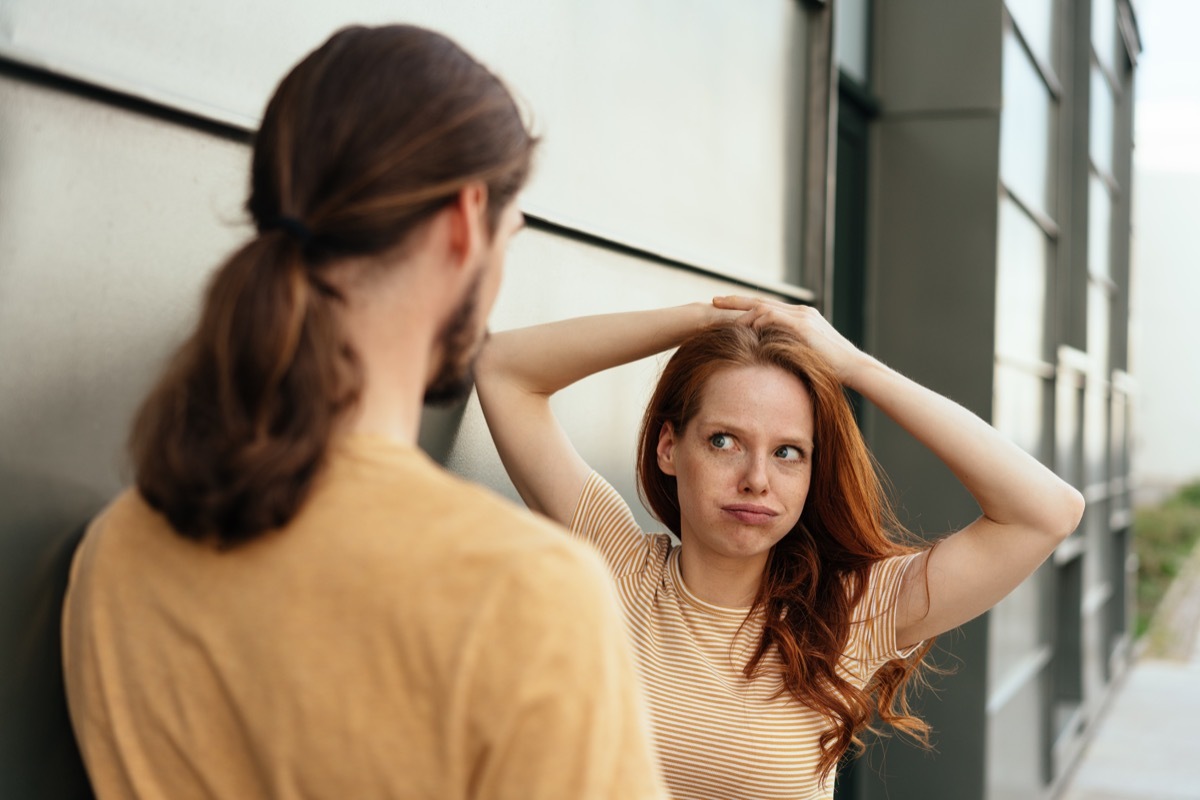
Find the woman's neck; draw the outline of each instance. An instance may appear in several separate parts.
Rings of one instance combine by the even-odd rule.
[[[712,605],[728,608],[749,608],[756,598],[767,559],[767,553],[760,557],[732,559],[705,552],[700,547],[689,547],[685,542],[680,549],[680,569],[682,578],[689,592],[701,600]]]

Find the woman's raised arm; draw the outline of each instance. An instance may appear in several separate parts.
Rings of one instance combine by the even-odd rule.
[[[897,610],[897,644],[902,648],[960,625],[992,607],[1031,574],[1078,525],[1085,503],[1080,493],[973,413],[892,370],[857,349],[834,330],[816,309],[730,296],[713,301],[723,308],[746,311],[741,321],[752,326],[777,325],[791,329],[826,358],[844,385],[866,397],[942,460],[979,504],[983,516],[926,552],[927,569],[915,564],[906,575]]]
[[[587,376],[670,349],[694,333],[721,319],[736,318],[740,313],[719,310],[707,302],[662,309],[582,317],[493,334],[485,346],[476,367],[477,388],[483,411],[502,461],[519,494],[530,508],[568,526],[590,470],[573,446],[551,411],[549,399],[555,392]]]

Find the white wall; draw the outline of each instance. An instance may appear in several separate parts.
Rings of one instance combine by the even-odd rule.
[[[1133,467],[1142,502],[1151,502],[1180,483],[1200,476],[1200,235],[1200,53],[1194,38],[1200,23],[1200,4],[1192,0],[1140,0],[1137,13],[1146,49],[1138,70],[1133,192],[1130,366],[1138,387],[1134,408]]]
[[[803,131],[793,130],[805,80],[805,11],[795,0],[756,0],[750,3],[705,0],[525,0],[504,3],[470,0],[181,0],[0,0],[0,55],[252,130],[279,77],[297,60],[346,23],[411,22],[449,34],[509,82],[527,103],[544,142],[535,176],[523,200],[526,211],[554,222],[696,265],[766,281],[782,281],[799,256],[794,229],[803,216],[794,186],[799,179]]]
[[[1161,168],[1138,168],[1134,180],[1133,260],[1131,296],[1130,366],[1138,384],[1134,416],[1134,472],[1143,500],[1150,501],[1184,481],[1200,477],[1200,234],[1200,171],[1168,171]]]

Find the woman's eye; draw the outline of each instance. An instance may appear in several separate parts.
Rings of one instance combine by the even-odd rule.
[[[789,445],[779,446],[775,452],[776,457],[785,460],[793,461],[802,459],[802,452],[799,448]]]
[[[733,445],[731,439],[728,435],[721,433],[717,433],[710,436],[709,442],[715,449],[727,449]]]

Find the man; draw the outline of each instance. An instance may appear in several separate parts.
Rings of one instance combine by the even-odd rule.
[[[410,26],[343,29],[293,69],[272,96],[255,144],[248,209],[259,231],[215,273],[197,326],[141,409],[130,441],[137,482],[95,519],[76,556],[64,616],[64,660],[71,716],[98,797],[199,797],[632,798],[660,796],[625,638],[602,563],[542,520],[444,471],[416,449],[422,400],[463,397],[499,283],[507,241],[522,225],[515,199],[527,176],[535,142],[501,82],[446,37]]]

